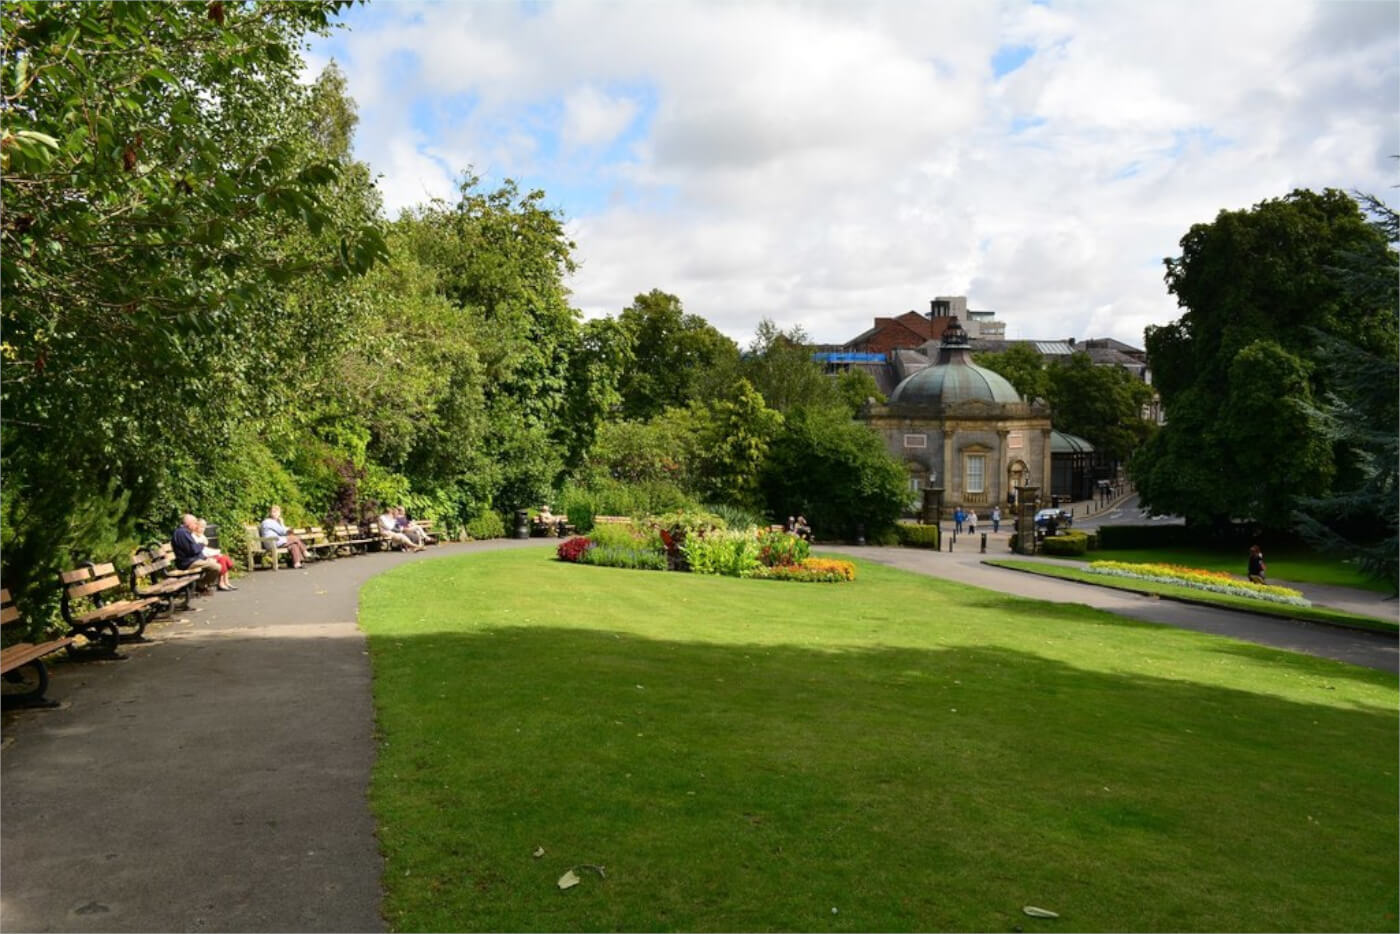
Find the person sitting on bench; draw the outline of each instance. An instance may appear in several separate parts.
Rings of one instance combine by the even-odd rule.
[[[184,514],[181,525],[175,529],[172,535],[172,546],[175,556],[175,566],[181,570],[197,569],[201,571],[201,579],[197,589],[205,592],[211,584],[215,584],[219,590],[233,590],[228,580],[228,573],[221,568],[220,562],[203,554],[204,545],[200,544],[195,535],[198,524],[197,518],[191,514]]]
[[[273,504],[269,509],[269,515],[261,523],[260,534],[263,539],[276,538],[276,547],[285,547],[291,557],[293,570],[301,568],[306,558],[306,549],[304,543],[281,522],[281,506]],[[275,552],[273,559],[275,564]]]
[[[394,507],[386,507],[384,513],[379,516],[378,521],[381,534],[386,538],[408,550],[415,551],[422,550],[424,546],[415,543],[409,536],[398,530],[397,517]]]

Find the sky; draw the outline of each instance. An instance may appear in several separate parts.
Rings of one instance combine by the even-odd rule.
[[[724,3],[680,0],[379,2],[344,11],[341,28],[306,52],[308,79],[334,59],[345,73],[360,116],[354,151],[376,174],[388,217],[434,198],[452,199],[463,172],[543,191],[576,245],[570,301],[588,317],[618,314],[637,294],[660,288],[745,346],[763,317],[825,343],[844,343],[880,317],[927,310],[933,297],[967,295],[969,308],[995,311],[1012,339],[1114,338],[1142,347],[1143,329],[1181,314],[1163,282],[1163,263],[1192,225],[1305,187],[1367,192],[1400,204],[1400,2],[1297,2],[1290,0],[1019,2],[940,0]]]

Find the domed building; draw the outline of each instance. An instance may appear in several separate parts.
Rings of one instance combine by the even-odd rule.
[[[972,363],[967,333],[953,316],[943,332],[935,362],[898,382],[885,405],[867,404],[862,416],[883,435],[890,453],[904,461],[909,472],[911,492],[941,486],[945,511],[956,506],[990,508],[993,504],[1005,505],[1018,486],[1037,486],[1047,491],[1051,475],[1052,432],[1049,408],[1042,403],[1025,401],[1001,374]]]

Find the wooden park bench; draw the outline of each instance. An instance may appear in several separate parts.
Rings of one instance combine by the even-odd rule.
[[[277,546],[276,536],[262,537],[260,526],[244,524],[244,533],[247,570],[252,573],[262,562],[266,562],[271,569],[277,571],[281,557],[287,556],[290,563],[290,554],[285,546]]]
[[[132,565],[130,573],[129,588],[132,594],[139,598],[153,597],[159,601],[162,612],[174,612],[176,598],[182,600],[185,608],[189,608],[192,593],[199,583],[200,577],[199,572],[180,571],[175,565],[173,553],[167,554],[158,545],[149,549],[133,553],[131,557]]]
[[[41,643],[17,642],[0,649],[0,675],[3,679],[3,707],[8,708],[17,706],[34,707],[57,707],[57,701],[45,698],[49,680],[47,669],[42,659],[46,655],[72,645],[75,638],[67,636]],[[8,626],[19,621],[21,617],[7,589],[0,589],[0,626]]]
[[[314,559],[331,558],[336,557],[340,545],[320,526],[303,527],[291,530],[302,542],[306,549],[308,556]]]
[[[370,546],[377,544],[378,540],[377,534],[365,532],[358,526],[346,523],[334,527],[332,539],[341,553],[357,554],[367,552]]]
[[[112,563],[90,564],[59,573],[64,587],[61,603],[61,612],[73,635],[81,635],[91,642],[115,652],[117,642],[123,638],[137,640],[141,638],[147,623],[160,601],[154,597],[125,598],[121,593],[122,583]],[[121,627],[129,627],[133,632],[121,633]]]
[[[431,545],[435,545],[440,544],[440,536],[434,534],[433,528],[434,522],[430,519],[413,520],[414,522],[423,532],[425,536],[424,544]]]

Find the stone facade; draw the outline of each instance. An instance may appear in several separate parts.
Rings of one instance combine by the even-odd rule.
[[[867,404],[862,417],[882,435],[891,454],[905,463],[912,491],[941,486],[945,511],[960,505],[978,508],[1007,503],[1017,486],[1048,487],[1052,472],[1050,411],[1044,404],[1024,401],[1002,376],[971,363],[967,334],[952,316],[943,334],[936,363],[901,380],[885,405]]]

